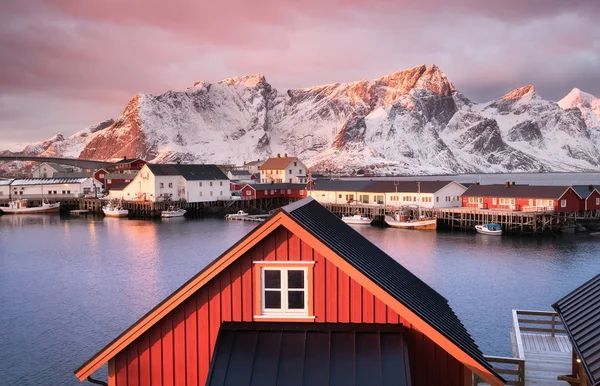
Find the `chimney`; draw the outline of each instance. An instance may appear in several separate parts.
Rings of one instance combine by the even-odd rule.
[[[277,158],[280,158],[280,153],[277,153]]]
[[[588,187],[588,188],[590,191],[594,190],[594,185],[592,184],[591,183]]]
[[[513,187],[515,185],[515,181],[513,181],[512,183]]]
[[[508,181],[506,181],[505,186],[506,187],[508,188],[510,186],[510,182]]]
[[[286,159],[288,157],[287,153],[285,153],[284,156]]]
[[[127,160],[127,156],[123,156],[123,160]]]

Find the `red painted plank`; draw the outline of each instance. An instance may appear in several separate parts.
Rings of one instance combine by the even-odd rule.
[[[212,358],[215,343],[218,333],[220,327],[221,319],[221,313],[220,286],[219,275],[211,280],[208,284],[209,288],[209,343],[209,358]]]
[[[387,309],[387,323],[393,324],[397,324],[400,323],[399,319],[399,315],[392,309],[388,307],[386,307]]]
[[[432,341],[425,336],[423,336],[423,339],[425,355],[423,359],[426,361],[427,373],[428,376],[427,379],[428,384],[435,385],[440,384],[439,362],[439,358],[436,358],[436,351],[437,347]]]
[[[157,380],[162,380],[162,340],[161,325],[159,324],[152,327],[150,331],[150,353],[151,371],[151,375],[152,379]]]
[[[267,236],[257,245],[255,247],[262,248],[262,252],[263,260],[268,261],[276,261],[276,254],[275,249],[276,251],[275,237],[273,233],[272,233]]]
[[[303,241],[302,240],[300,244],[301,254],[301,260],[306,261],[314,261],[315,259],[314,254],[314,250],[307,244]]]
[[[138,340],[137,341],[132,342],[125,351],[126,351],[128,365],[127,370],[127,386],[139,386],[139,356],[137,344]]]
[[[327,322],[338,322],[337,307],[338,294],[337,291],[337,267],[333,264],[326,260],[325,269],[326,274],[325,283],[325,292],[326,312],[325,316]]]
[[[240,271],[240,263],[238,260],[229,267],[230,272],[230,276],[232,281],[231,286],[232,308],[232,320],[238,322],[242,322],[242,279]]]
[[[350,279],[348,275],[341,270],[338,269],[338,299],[337,297],[338,305],[338,321],[341,323],[348,323],[350,320]]]
[[[325,267],[326,263],[324,257],[317,252],[315,250],[314,253],[315,264],[314,271],[314,306],[315,318],[316,322],[325,322],[325,301],[326,297],[325,290]]]
[[[210,343],[209,330],[209,306],[208,287],[206,286],[199,291],[198,298],[198,314],[197,318],[198,328],[198,371],[199,385],[204,385],[209,369],[210,358],[209,347]]]
[[[248,322],[253,321],[253,288],[252,261],[251,256],[253,256],[249,254],[241,257],[239,261],[241,267],[242,281],[242,315],[243,321]]]
[[[363,299],[363,306],[362,310],[363,316],[363,323],[374,323],[374,303],[375,297],[369,291],[363,288],[362,301]]]
[[[416,384],[416,380],[421,380],[417,384],[424,385],[428,385],[427,380],[427,369],[426,365],[427,359],[424,344],[423,334],[412,329],[414,337],[414,355],[411,356],[411,364],[414,358],[414,369],[411,365],[411,369],[413,376],[413,384]]]
[[[283,227],[279,227],[275,232],[276,254],[276,261],[289,261],[288,252],[288,233],[287,229]]]
[[[294,261],[299,261],[303,260],[303,257],[301,251],[301,242],[298,236],[295,235],[290,232],[288,232],[288,242],[289,256],[289,260]]]
[[[186,338],[185,333],[184,310],[183,305],[179,305],[172,313],[173,317],[174,351],[175,386],[185,385],[186,375],[186,361],[185,356],[186,352],[185,348]]]
[[[117,386],[127,386],[128,382],[127,371],[127,357],[126,352],[122,351],[116,355],[115,360],[115,377]]]
[[[174,363],[173,340],[173,332],[172,313],[167,315],[163,318],[162,329],[162,349],[163,371],[163,386],[168,386],[173,385],[174,379]]]
[[[151,370],[150,347],[150,336],[148,332],[141,336],[138,340],[139,362],[139,381],[140,385],[151,385]]]
[[[226,269],[219,276],[221,287],[221,321],[225,321],[227,322],[232,320],[232,310],[231,287],[230,270]]]
[[[362,309],[362,287],[359,283],[352,279],[350,279],[350,318],[352,323],[362,323],[362,316],[363,312]]]
[[[191,297],[184,303],[185,317],[185,337],[186,341],[185,348],[186,372],[186,385],[196,385],[198,381],[198,360],[197,356],[198,350],[197,325],[197,300],[198,294]]]
[[[375,298],[375,323],[378,323],[383,324],[387,323],[387,306],[382,301],[377,298]]]
[[[448,359],[448,355],[445,350],[436,345],[432,340],[431,343],[435,349],[435,353],[438,372],[437,370],[438,380],[443,380],[448,386],[452,386],[451,380],[448,376],[448,368],[447,363]]]

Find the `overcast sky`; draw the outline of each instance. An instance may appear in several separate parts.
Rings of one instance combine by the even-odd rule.
[[[137,92],[158,94],[170,89],[181,90],[201,79],[215,81],[232,76],[261,73],[277,88],[307,87],[327,83],[371,79],[421,64],[437,64],[459,90],[473,100],[484,101],[498,97],[521,85],[534,84],[541,96],[558,101],[575,86],[600,97],[600,1],[596,0],[410,0],[80,0],[6,0],[0,2],[0,149],[20,150],[26,143],[44,140],[59,132],[68,135],[102,120],[120,115],[129,99]]]

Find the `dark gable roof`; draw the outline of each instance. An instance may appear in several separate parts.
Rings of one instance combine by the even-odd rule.
[[[483,366],[495,374],[493,369],[448,303],[446,299],[384,252],[313,199],[309,197],[282,208],[286,212],[298,223],[359,271],[434,328],[476,360]]]
[[[234,176],[242,176],[251,175],[251,173],[247,170],[230,170],[229,172]]]
[[[600,274],[593,278],[557,302],[552,306],[561,317],[574,348],[579,358],[581,359],[583,367],[592,386],[600,385]]]
[[[359,385],[377,386],[390,385],[411,385],[408,344],[404,336],[404,330],[391,325],[375,324],[307,323],[262,323],[223,323],[216,344],[206,385],[213,386],[238,385],[325,385],[334,386]]]
[[[313,184],[313,190],[334,191],[362,192],[389,193],[397,192],[402,193],[417,193],[419,190],[419,182],[415,181],[372,180],[326,180],[318,179]],[[420,189],[421,193],[434,193],[453,182],[449,181],[424,181],[420,183]]]
[[[297,157],[274,157],[266,160],[260,167],[261,170],[281,170],[287,168],[293,161],[298,160]]]
[[[216,165],[198,164],[146,164],[155,176],[167,176],[180,175],[189,181],[200,180],[228,180],[228,178]]]
[[[122,190],[130,184],[130,182],[118,182],[112,184],[109,190]]]
[[[575,185],[574,185],[570,187],[572,187],[582,199],[586,199],[593,193],[595,189],[593,185]],[[591,186],[591,190],[590,187],[590,186]]]
[[[275,183],[271,184],[246,184],[256,190],[269,190],[274,189],[272,190],[283,189],[287,189],[302,190],[306,189],[306,184],[292,183]]]
[[[559,199],[569,188],[569,186],[547,186],[525,185],[511,185],[507,186],[503,184],[485,185],[473,184],[461,195],[464,197],[493,197],[516,198]]]

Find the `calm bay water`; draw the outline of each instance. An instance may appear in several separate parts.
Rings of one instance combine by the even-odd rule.
[[[95,219],[51,216],[0,216],[0,385],[80,385],[72,373],[77,367],[254,227],[254,223],[228,222],[219,219],[146,221],[102,218]],[[510,355],[511,309],[549,310],[552,303],[600,271],[600,238],[587,235],[566,235],[558,237],[493,237],[471,234],[435,232],[420,232],[362,226],[355,226],[357,230],[446,297],[486,355]],[[105,367],[96,377],[106,379]]]

